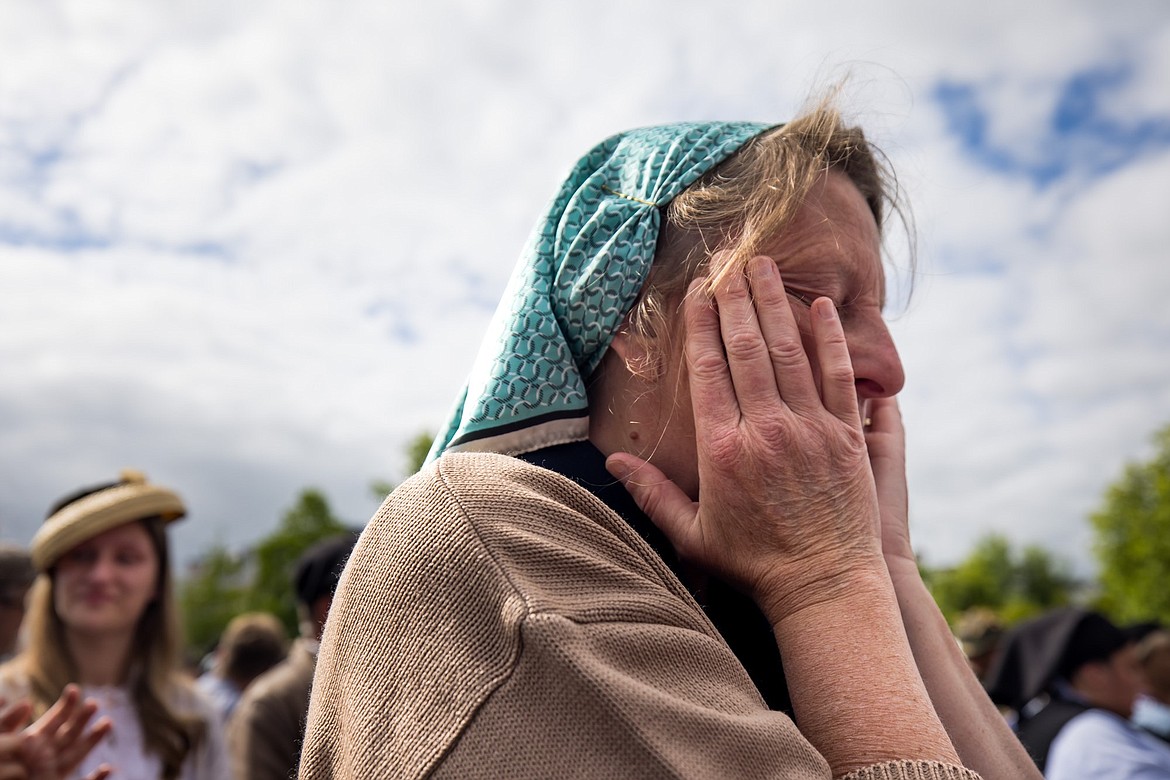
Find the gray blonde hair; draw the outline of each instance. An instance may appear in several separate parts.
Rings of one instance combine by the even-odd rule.
[[[629,367],[638,374],[655,376],[675,334],[669,312],[678,306],[694,278],[706,274],[709,291],[732,273],[742,273],[748,261],[759,253],[768,241],[792,222],[814,184],[829,170],[845,174],[863,195],[882,235],[886,216],[897,214],[911,236],[910,259],[913,268],[914,257],[910,217],[899,200],[897,184],[884,155],[869,142],[860,128],[846,125],[834,103],[835,91],[801,117],[756,136],[727,160],[686,189],[666,206],[651,275],[627,318],[628,333],[648,346],[643,363]],[[718,268],[711,264],[718,252]]]

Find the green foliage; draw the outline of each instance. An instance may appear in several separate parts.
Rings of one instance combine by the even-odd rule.
[[[1119,479],[1107,491],[1100,509],[1090,517],[1095,536],[1094,551],[1099,562],[1100,606],[1122,623],[1154,619],[1170,624],[1170,424],[1154,434],[1156,452],[1149,461],[1129,464]]]
[[[184,617],[185,638],[188,645],[200,656],[210,650],[217,640],[224,627],[236,615],[243,611],[246,600],[246,588],[241,584],[243,563],[221,545],[215,545],[202,559],[196,572],[179,584],[178,595],[181,613]]]
[[[254,547],[255,572],[249,592],[249,609],[269,612],[280,618],[292,635],[296,635],[297,619],[291,581],[296,561],[305,550],[317,541],[345,532],[348,528],[333,516],[325,496],[315,489],[305,489],[301,494],[296,504],[286,512],[278,528]]]
[[[277,528],[248,553],[236,557],[221,546],[214,547],[201,562],[197,573],[180,584],[179,594],[188,646],[199,653],[207,652],[231,618],[245,611],[264,611],[278,616],[292,637],[298,634],[296,609],[292,583],[293,568],[300,555],[315,542],[351,530],[334,516],[324,495],[315,489],[305,489],[297,501],[285,514]]]
[[[1004,624],[1009,625],[1048,609],[1069,603],[1076,583],[1064,564],[1055,561],[1047,551],[1035,546],[1025,547],[1021,553],[1014,552],[1005,536],[989,535],[981,540],[970,555],[953,569],[926,570],[926,582],[944,614],[953,625],[961,614],[975,607],[990,609]]]

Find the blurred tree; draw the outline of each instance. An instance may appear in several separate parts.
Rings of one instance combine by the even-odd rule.
[[[215,544],[196,566],[194,572],[181,582],[178,589],[181,613],[184,617],[185,641],[195,656],[200,658],[212,649],[227,623],[245,609],[247,588],[241,583],[244,563],[233,555],[223,545]]]
[[[263,539],[253,550],[255,569],[247,600],[247,609],[270,612],[280,618],[294,637],[297,633],[297,619],[292,584],[293,569],[299,556],[316,541],[351,530],[334,516],[324,495],[316,489],[305,489],[301,493],[296,504],[286,512],[276,530]]]
[[[1068,572],[1066,566],[1054,560],[1048,552],[1036,546],[1026,546],[1020,554],[1013,551],[1006,537],[994,533],[980,540],[970,555],[956,566],[949,569],[926,569],[926,582],[944,614],[953,625],[960,615],[975,607],[990,609],[1006,626],[1050,608],[1069,603],[1076,581]]]
[[[295,596],[292,587],[293,568],[300,555],[316,541],[352,530],[334,516],[325,496],[316,489],[304,489],[291,509],[287,510],[276,529],[249,551],[237,556],[217,544],[198,563],[195,573],[178,584],[186,641],[190,652],[202,655],[211,648],[230,619],[245,611],[264,611],[278,616],[292,637],[298,634]]]
[[[1154,434],[1155,454],[1150,460],[1127,465],[1121,477],[1107,491],[1100,509],[1090,517],[1095,533],[1094,551],[1100,566],[1099,580],[1101,589],[1099,606],[1121,622],[1133,622],[1154,619],[1170,624],[1170,424]]]

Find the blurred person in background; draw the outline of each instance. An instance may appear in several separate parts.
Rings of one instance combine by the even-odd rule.
[[[0,543],[0,663],[8,660],[15,653],[25,612],[27,593],[35,578],[36,573],[32,563],[30,554],[22,547],[6,543]]]
[[[9,700],[28,698],[35,717],[45,713],[72,683],[97,703],[97,712],[112,724],[109,734],[83,759],[71,777],[83,777],[108,764],[118,777],[172,780],[222,780],[230,777],[218,717],[179,666],[179,639],[166,526],[187,514],[180,497],[167,488],[148,483],[142,473],[126,470],[118,481],[76,491],[55,504],[31,544],[32,561],[39,574],[30,594],[25,648],[0,670],[0,694]]]
[[[1132,724],[1129,720],[1142,685],[1134,643],[1128,634],[1099,613],[1072,607],[1057,609],[1014,627],[1004,638],[1003,651],[988,675],[987,685],[993,700],[1018,711],[1018,737],[1049,780],[1170,778],[1170,748]]]
[[[1136,655],[1144,683],[1144,691],[1135,704],[1132,718],[1134,723],[1170,744],[1170,632],[1160,628],[1148,634],[1137,643]]]
[[[966,611],[959,619],[956,626],[956,636],[975,675],[982,680],[985,676],[995,657],[1004,632],[1003,624],[991,610],[977,607]]]
[[[229,720],[242,694],[255,679],[285,658],[288,643],[284,627],[274,615],[262,612],[251,612],[235,616],[225,628],[216,647],[213,669],[197,678],[197,687],[211,700],[224,723]]]
[[[244,692],[228,728],[228,742],[234,773],[242,780],[285,780],[296,775],[304,733],[312,682],[320,640],[340,576],[357,538],[356,534],[346,534],[317,542],[298,559],[292,583],[298,605],[301,633],[285,660],[260,676]]]

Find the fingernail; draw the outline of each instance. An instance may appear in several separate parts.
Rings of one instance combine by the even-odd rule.
[[[837,315],[836,307],[826,298],[816,299],[814,304],[818,309],[818,313],[821,318],[828,321],[836,319]]]
[[[770,258],[766,256],[756,256],[751,260],[752,268],[752,273],[761,277],[775,275],[777,269],[774,261]]]
[[[619,459],[611,457],[606,462],[606,467],[609,473],[619,480],[624,482],[629,474],[629,468],[624,462]]]

